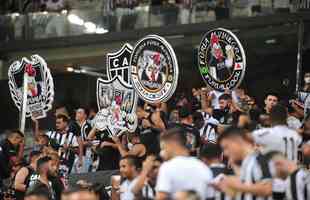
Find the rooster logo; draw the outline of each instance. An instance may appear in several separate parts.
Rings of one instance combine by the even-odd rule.
[[[27,92],[28,96],[33,97],[38,96],[39,91],[38,90],[37,83],[35,79],[36,75],[36,70],[34,68],[31,64],[27,64],[25,68],[25,74],[26,72],[28,76],[27,87]]]
[[[234,57],[235,59],[234,51],[231,45],[226,45],[225,48],[225,54],[222,48],[218,37],[216,34],[212,33],[211,36],[211,55],[209,63],[210,71],[210,75],[214,78],[220,80],[225,80],[229,78],[230,77],[232,68],[234,64]]]
[[[156,89],[161,86],[158,85],[164,84],[163,83],[165,79],[165,75],[162,73],[162,69],[164,65],[164,63],[162,55],[158,52],[145,51],[144,58],[145,64],[143,68],[142,77],[142,78],[150,88],[156,88]]]

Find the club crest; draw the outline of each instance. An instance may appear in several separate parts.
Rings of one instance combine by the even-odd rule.
[[[176,88],[178,80],[178,65],[176,57],[174,51],[168,42],[163,38],[156,35],[149,35],[140,40],[136,45],[131,56],[130,62],[131,72],[131,76],[132,84],[140,98],[149,103],[165,102],[172,96]]]
[[[38,55],[32,55],[30,61],[26,58],[22,58],[21,63],[20,61],[16,61],[11,64],[8,72],[9,82],[8,82],[10,90],[11,96],[17,108],[21,110],[23,98],[23,91],[24,73],[27,77],[27,98],[26,117],[33,117],[36,119],[45,118],[47,111],[51,109],[54,98],[54,86],[53,79],[51,75],[50,71],[44,59]]]
[[[107,71],[108,79],[111,80],[115,77],[118,76],[120,76],[124,82],[125,82],[130,85],[131,85],[131,80],[129,70],[129,63],[131,54],[133,50],[132,46],[130,44],[126,43],[120,50],[114,53],[108,53],[107,56]]]
[[[246,59],[243,47],[238,39],[232,32],[221,28],[217,28],[219,29],[212,30],[206,33],[201,41],[198,53],[198,59],[199,69],[202,76],[207,85],[218,91],[223,91],[227,89],[231,90],[237,87],[242,81],[245,73],[246,67]]]
[[[112,136],[118,135],[125,131],[134,132],[137,126],[137,117],[135,113],[136,109],[137,101],[137,96],[133,88],[122,80],[118,75],[111,80],[104,80],[99,78],[97,81],[97,100],[99,111],[95,118],[95,125],[97,129],[102,130],[108,130],[109,134]]]

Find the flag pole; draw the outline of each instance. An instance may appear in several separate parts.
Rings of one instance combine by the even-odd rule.
[[[24,133],[25,129],[26,114],[27,104],[27,90],[28,76],[27,72],[24,73],[23,86],[23,97],[21,110],[20,127],[20,131]]]

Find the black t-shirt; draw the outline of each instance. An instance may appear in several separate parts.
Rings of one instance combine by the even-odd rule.
[[[31,181],[34,181],[32,177],[37,176],[37,175],[34,169],[30,166],[26,166],[27,170],[28,170],[28,174],[25,179],[24,183],[26,186],[27,189],[30,185]],[[15,190],[15,194],[16,200],[23,200],[24,198],[25,192],[20,192],[22,191]],[[16,179],[16,176],[15,177]]]
[[[99,146],[97,149],[97,153],[99,157],[99,163],[98,170],[114,170],[119,169],[119,166],[120,154],[118,150],[111,147],[105,147],[101,148],[100,145]],[[113,142],[113,140],[109,137],[109,133],[106,131],[100,131],[102,132],[97,132],[96,137],[97,140],[100,140],[101,143],[105,141],[114,143]]]
[[[183,129],[183,130],[186,134],[187,140],[187,147],[192,151],[190,152],[195,152],[195,149],[200,147],[201,143],[201,141],[199,131],[198,129],[191,125],[187,125],[187,124],[180,123],[175,125],[178,126]]]
[[[63,192],[64,188],[64,186],[60,178],[61,177],[51,177],[53,176],[49,177],[50,182],[51,181],[53,188],[53,189],[55,193],[55,199],[57,200],[61,200],[61,193]]]
[[[160,150],[160,146],[159,139],[160,131],[156,129],[152,128],[142,128],[141,126],[137,128],[136,133],[137,131],[140,135],[141,141],[145,146],[147,155],[154,154],[156,155],[159,154]]]
[[[230,111],[226,109],[224,110],[218,109],[214,109],[213,112],[213,117],[218,120],[221,124],[232,124],[233,120],[233,116],[232,113],[228,112]]]
[[[19,149],[12,144],[6,139],[7,140],[2,141],[2,142],[0,145],[0,180],[3,179],[9,178],[12,168],[11,159],[12,157],[17,156],[18,150]]]

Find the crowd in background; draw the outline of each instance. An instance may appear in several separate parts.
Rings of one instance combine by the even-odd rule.
[[[41,130],[39,121],[33,119],[33,136],[35,140],[29,155],[25,155],[25,134],[17,130],[12,130],[0,144],[0,177],[1,199],[52,200],[98,199],[129,200],[137,199],[216,200],[230,199],[243,200],[267,199],[282,200],[307,200],[310,196],[310,139],[310,73],[306,73],[304,79],[305,83],[302,93],[288,101],[284,101],[274,92],[266,93],[263,107],[259,107],[255,99],[249,96],[243,86],[231,91],[220,92],[204,88],[193,88],[191,97],[181,94],[174,98],[171,106],[165,103],[149,104],[140,101],[136,113],[140,122],[135,132],[114,136],[107,131],[100,131],[95,128],[93,120],[97,109],[78,107],[71,118],[65,106],[58,106],[55,110],[55,128],[51,130]],[[105,170],[117,170],[116,175],[111,176],[111,186],[82,180],[69,185],[68,177],[73,174],[96,172]]]
[[[85,34],[90,33],[97,33],[94,25],[101,28],[105,31],[118,31],[136,29],[140,28],[179,24],[199,23],[236,17],[244,17],[266,15],[274,13],[287,13],[297,9],[296,5],[296,1],[284,0],[23,0],[19,1],[15,0],[0,1],[0,28],[4,30],[0,33],[0,40],[26,39],[24,38],[37,39],[55,37],[60,37]],[[85,26],[84,22],[94,23],[89,27]]]

